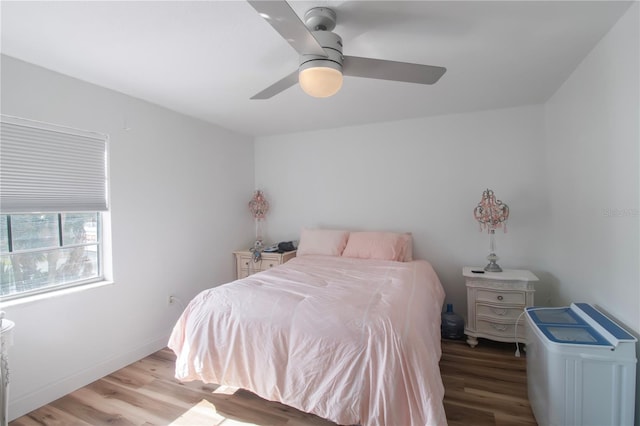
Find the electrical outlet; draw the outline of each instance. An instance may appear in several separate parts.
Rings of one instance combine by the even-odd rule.
[[[168,300],[168,305],[171,305],[175,303],[176,301],[176,300],[175,296],[171,295],[169,295]]]

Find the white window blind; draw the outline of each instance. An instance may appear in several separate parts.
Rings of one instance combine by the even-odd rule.
[[[0,210],[4,213],[107,211],[107,135],[48,124],[2,115],[0,122]]]

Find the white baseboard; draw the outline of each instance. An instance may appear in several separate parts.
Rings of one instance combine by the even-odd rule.
[[[107,359],[56,382],[44,386],[33,392],[18,397],[12,400],[9,386],[9,398],[8,417],[10,421],[22,416],[57,399],[118,370],[167,346],[169,335],[165,337],[148,341],[137,347],[125,353]]]

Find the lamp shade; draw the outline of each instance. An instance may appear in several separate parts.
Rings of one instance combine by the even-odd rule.
[[[498,228],[504,227],[504,231],[506,232],[506,222],[509,216],[509,207],[500,200],[497,200],[493,190],[488,189],[483,192],[481,200],[475,208],[474,211],[474,218],[479,222],[481,229],[487,229],[488,232],[491,232]]]
[[[343,78],[342,72],[338,69],[340,66],[330,61],[313,61],[319,65],[317,66],[301,67],[299,74],[299,83],[304,92],[313,97],[320,98],[330,97],[338,92],[342,86]]]
[[[253,197],[249,203],[249,209],[254,218],[258,220],[266,218],[265,216],[269,209],[269,204],[261,190],[255,190]]]

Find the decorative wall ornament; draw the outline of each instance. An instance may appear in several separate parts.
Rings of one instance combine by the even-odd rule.
[[[474,218],[480,223],[480,231],[486,229],[490,236],[490,253],[487,257],[490,263],[485,266],[484,270],[490,272],[502,272],[502,268],[496,263],[499,258],[495,253],[495,230],[501,228],[507,233],[506,223],[509,216],[509,207],[500,200],[497,200],[493,191],[487,188],[483,193],[480,201],[474,210]]]

